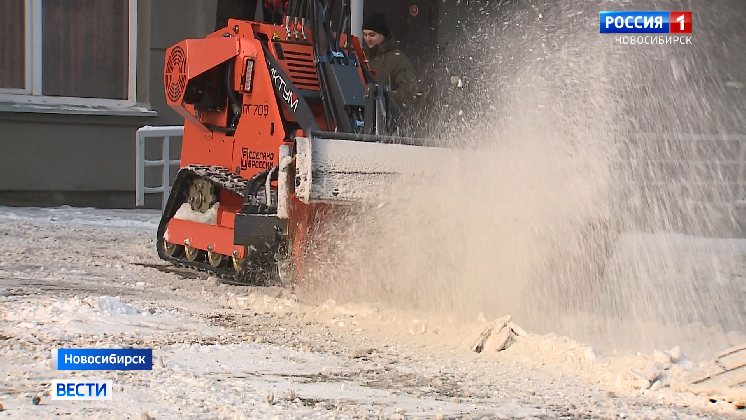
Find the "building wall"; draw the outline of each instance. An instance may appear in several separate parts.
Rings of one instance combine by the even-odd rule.
[[[63,110],[52,112],[29,109],[9,111],[0,106],[0,205],[63,205],[129,208],[135,205],[135,131],[143,125],[181,125],[183,120],[165,104],[162,73],[166,49],[184,38],[201,38],[213,29],[216,0],[189,2],[177,0],[138,0],[138,102],[155,111],[155,115],[73,115]],[[695,57],[702,49],[683,50],[679,48],[665,56],[674,47],[653,49],[661,56],[651,61],[650,66],[672,66],[674,61],[685,68],[687,63],[700,63],[685,78],[693,77],[715,85],[708,90],[717,94],[708,99],[712,104],[710,132],[744,133],[743,80],[746,49],[740,48],[744,37],[737,23],[745,14],[741,0],[717,0],[710,9],[696,8],[697,42],[709,41],[714,44],[707,57]],[[447,86],[450,75],[469,76],[467,69],[461,69],[474,49],[469,40],[480,39],[474,21],[502,23],[496,5],[516,2],[505,0],[442,0],[433,11],[437,16],[437,55],[440,60],[434,64],[434,82]],[[146,152],[149,158],[160,158],[160,145],[153,142]],[[146,197],[147,207],[159,208],[161,199],[157,194]],[[147,172],[147,180],[154,185],[160,182],[160,174],[153,168]],[[726,21],[714,25],[716,10],[729,10]],[[366,1],[367,14],[382,5]],[[179,156],[179,144],[177,140],[172,147],[172,159]],[[664,11],[670,4],[659,0],[655,6]],[[413,51],[429,56],[433,51]],[[415,4],[421,0],[410,0],[407,4]],[[408,11],[402,8],[402,17]]]
[[[119,115],[88,115],[72,114],[63,109],[45,109],[0,107],[0,148],[0,205],[61,205],[129,208],[135,205],[135,133],[138,128],[145,125],[181,125],[182,121],[177,114],[165,105],[162,74],[166,48],[185,38],[202,37],[213,30],[215,1],[185,2],[178,0],[138,0],[138,16],[137,99],[140,104],[155,111],[154,115],[107,113]],[[148,207],[159,207],[160,197],[148,197]],[[172,150],[172,157],[178,157],[178,142]],[[154,149],[160,150],[160,145],[153,145]]]
[[[135,113],[99,112],[88,114],[57,108],[36,109],[32,107],[0,106],[0,147],[0,205],[58,206],[63,205],[114,208],[131,208],[135,206],[135,135],[138,128],[145,126],[181,125],[184,121],[166,105],[162,77],[166,49],[184,39],[202,37],[214,30],[214,19],[217,0],[186,2],[179,0],[138,0],[137,100],[140,105],[156,112],[146,115]],[[161,175],[158,168],[147,168],[146,173],[146,184],[150,186],[160,185]],[[154,139],[146,149],[146,159],[159,159],[162,146]],[[146,208],[160,208],[162,197],[158,194],[146,195]],[[180,151],[180,139],[172,139],[171,159],[178,158]],[[175,166],[171,172],[172,180],[176,172]],[[408,8],[402,8],[402,13],[406,15]],[[426,0],[411,0],[415,4]]]

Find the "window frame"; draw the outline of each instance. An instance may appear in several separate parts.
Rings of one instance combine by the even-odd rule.
[[[9,102],[18,104],[41,105],[62,105],[116,108],[136,106],[137,102],[136,72],[137,68],[137,24],[137,7],[138,0],[128,0],[128,73],[128,86],[127,99],[88,98],[59,96],[44,96],[42,89],[42,64],[42,0],[24,0],[25,20],[25,85],[24,89],[14,88],[0,88],[0,102]]]

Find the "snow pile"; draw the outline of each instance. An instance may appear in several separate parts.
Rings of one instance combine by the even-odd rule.
[[[62,299],[53,301],[48,305],[23,305],[6,311],[4,320],[8,322],[35,322],[40,323],[52,321],[57,322],[63,322],[83,317],[101,315],[150,315],[147,311],[126,304],[118,297],[101,296],[97,297]]]
[[[617,375],[616,383],[620,388],[656,391],[666,388],[670,388],[674,391],[680,392],[685,390],[689,374],[699,367],[696,364],[686,359],[679,347],[665,351],[656,350],[651,354],[639,355],[633,358],[622,359],[620,364],[624,367]]]
[[[68,206],[49,208],[23,208],[22,212],[19,208],[0,206],[0,221],[22,221],[36,223],[49,223],[63,225],[72,225],[130,229],[141,230],[153,230],[157,229],[161,214],[159,210],[108,210],[103,213],[100,209],[90,208],[75,208]]]
[[[38,336],[55,336],[61,339],[70,339],[78,335],[94,335],[106,332],[116,331],[123,332],[148,326],[143,323],[144,319],[152,319],[151,313],[125,303],[118,297],[101,296],[82,298],[76,297],[68,299],[50,299],[40,302],[17,302],[4,308],[0,308],[0,313],[4,312],[2,320],[12,325],[7,331],[13,336],[24,336],[31,334]],[[143,315],[136,317],[132,315]]]
[[[480,357],[495,358],[504,362],[510,361],[538,368],[549,368],[586,378],[591,383],[596,383],[620,393],[648,396],[674,403],[703,408],[711,408],[713,404],[727,411],[746,408],[746,369],[744,362],[746,358],[746,346],[732,349],[711,360],[698,363],[686,355],[679,345],[667,350],[654,350],[648,353],[640,353],[623,356],[617,355],[597,354],[595,349],[584,343],[556,334],[518,336],[508,341],[510,345],[496,351],[488,344],[495,339],[493,332],[486,341],[484,336],[488,327],[472,350],[480,353]],[[512,333],[509,321],[502,319],[489,324],[494,332],[494,325],[503,326],[500,336],[504,336],[506,330]],[[475,347],[483,342],[481,349]]]
[[[3,320],[7,322],[36,323],[42,323],[54,320],[57,322],[64,322],[81,314],[89,314],[93,313],[93,308],[78,298],[56,300],[47,305],[18,305],[7,309],[4,314]]]
[[[148,314],[148,312],[142,310],[142,309],[130,306],[123,302],[120,297],[101,296],[96,298],[90,298],[86,301],[92,304],[94,300],[98,310],[102,313],[109,315],[129,315]]]

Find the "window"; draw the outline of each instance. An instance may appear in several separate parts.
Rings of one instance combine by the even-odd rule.
[[[98,105],[135,103],[136,9],[136,0],[0,0],[0,96],[3,101],[19,101],[64,104],[77,104]]]
[[[0,89],[22,93],[26,91],[26,82],[27,74],[26,70],[29,66],[23,47],[27,38],[26,31],[28,25],[25,18],[24,7],[25,0],[5,0],[0,5],[0,58]]]

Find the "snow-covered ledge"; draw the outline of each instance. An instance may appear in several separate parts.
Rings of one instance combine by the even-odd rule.
[[[44,97],[28,95],[0,94],[0,112],[35,113],[59,114],[94,115],[117,116],[150,116],[154,117],[158,115],[156,111],[143,104],[137,103],[132,101],[83,98],[51,97]]]

